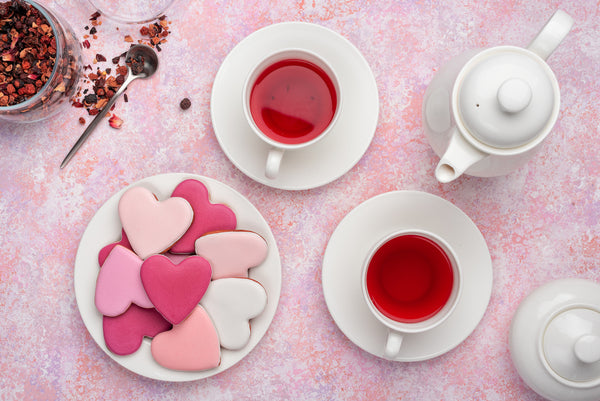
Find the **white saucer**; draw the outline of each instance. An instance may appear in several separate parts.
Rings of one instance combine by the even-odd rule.
[[[275,314],[281,291],[281,262],[275,239],[267,223],[256,208],[243,196],[228,186],[210,178],[189,174],[174,173],[148,177],[129,186],[143,186],[149,189],[161,200],[167,199],[178,184],[186,179],[196,179],[202,182],[208,189],[211,202],[225,204],[235,212],[237,219],[237,229],[255,231],[267,241],[269,248],[267,259],[259,266],[249,270],[249,277],[261,283],[268,294],[268,304],[263,313],[252,320],[252,329],[249,343],[243,348],[237,351],[221,349],[221,365],[215,369],[197,372],[175,371],[160,366],[151,355],[149,338],[144,338],[140,349],[133,354],[125,356],[116,355],[107,349],[103,335],[102,316],[95,306],[94,300],[96,281],[99,269],[98,262],[98,253],[101,248],[121,239],[121,226],[117,211],[119,198],[128,187],[123,189],[109,198],[94,215],[81,238],[75,262],[74,277],[75,293],[78,307],[85,325],[94,340],[105,353],[122,366],[138,374],[154,379],[168,381],[188,381],[210,377],[231,367],[245,357],[257,344],[267,331]]]
[[[492,269],[491,258],[484,238],[474,223],[458,208],[448,201],[428,193],[413,191],[398,191],[383,194],[367,200],[349,213],[340,223],[330,238],[323,261],[322,283],[326,302],[333,319],[344,334],[361,349],[382,358],[388,329],[371,314],[362,294],[361,283],[362,265],[370,250],[379,239],[395,231],[408,228],[429,230],[441,237],[454,249],[459,263],[464,267],[463,292],[453,313],[444,323],[425,333],[405,335],[397,361],[421,361],[436,357],[454,348],[469,336],[482,318],[490,299],[492,286]]]
[[[268,26],[253,33],[241,41],[225,58],[215,78],[212,91],[211,113],[214,130],[221,147],[232,163],[245,174],[256,181],[278,189],[297,190],[314,188],[331,182],[348,172],[361,158],[366,151],[374,135],[378,119],[379,105],[378,91],[372,71],[361,53],[346,39],[337,33],[318,25],[300,22],[287,22]],[[264,174],[269,145],[260,140],[253,132],[244,117],[242,95],[244,82],[251,69],[265,56],[284,47],[294,47],[308,50],[319,55],[327,61],[338,74],[343,96],[339,118],[333,131],[320,141],[308,148],[286,152],[278,178],[272,180],[266,178]]]

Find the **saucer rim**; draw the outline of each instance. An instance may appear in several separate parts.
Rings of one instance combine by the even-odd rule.
[[[321,25],[299,21],[289,21],[268,25],[253,32],[240,41],[228,54],[223,61],[215,77],[212,90],[210,110],[213,130],[221,148],[232,164],[248,177],[264,185],[278,189],[297,191],[317,188],[328,184],[338,179],[350,171],[362,158],[368,149],[374,137],[379,120],[379,110],[380,106],[378,88],[373,71],[361,52],[346,38],[337,32]],[[348,103],[355,102],[365,112],[359,122],[366,128],[352,129],[354,140],[346,142],[347,152],[351,157],[340,166],[324,161],[315,174],[287,174],[280,172],[280,176],[273,180],[266,178],[262,171],[254,171],[247,161],[238,160],[231,135],[223,132],[229,127],[222,127],[226,122],[221,123],[221,104],[226,102],[225,96],[219,92],[239,92],[241,97],[242,88],[228,90],[226,82],[228,76],[236,71],[245,79],[245,75],[255,63],[251,62],[243,63],[235,62],[246,47],[254,46],[261,49],[252,56],[257,59],[263,54],[268,55],[279,47],[272,44],[261,44],[262,36],[268,33],[275,35],[286,29],[294,31],[303,30],[314,30],[329,39],[324,42],[333,42],[343,49],[340,54],[347,60],[336,60],[340,68],[364,75],[359,81],[346,79],[348,85],[352,84],[359,91],[368,95],[352,97],[341,106],[348,109]],[[334,149],[336,136],[334,132],[340,132],[340,120],[357,120],[355,116],[342,108],[336,126],[326,137],[307,148],[285,151],[295,154],[294,160],[288,163],[297,163],[299,159],[309,159],[313,163],[320,161],[314,157],[316,149]],[[291,43],[289,47],[302,47],[317,54],[314,43],[306,43],[302,46],[297,46],[303,39],[301,34],[297,43]],[[242,105],[236,102],[228,104],[229,108],[235,107],[240,119],[245,121]],[[262,151],[271,147],[256,138],[255,146]],[[345,125],[357,126],[346,121]],[[332,58],[323,57],[330,63]],[[248,126],[248,132],[255,136]]]
[[[327,307],[334,322],[345,336],[359,348],[373,355],[386,360],[401,362],[414,362],[428,360],[447,353],[459,345],[472,333],[482,320],[491,297],[493,278],[492,260],[485,239],[473,221],[460,209],[450,202],[438,196],[426,192],[411,190],[399,190],[380,194],[361,203],[347,214],[337,226],[330,238],[323,258],[322,281],[324,295]],[[359,322],[372,322],[371,332],[388,329],[373,317],[364,313],[367,306],[360,291],[360,277],[354,278],[357,283],[350,278],[344,279],[348,287],[354,286],[352,299],[348,298],[335,300],[332,295],[334,283],[340,273],[336,271],[335,263],[340,263],[340,258],[335,256],[336,249],[340,246],[339,242],[344,236],[353,235],[354,243],[359,235],[354,225],[360,225],[362,219],[373,214],[373,210],[380,209],[388,202],[398,203],[414,198],[413,206],[422,207],[423,200],[436,203],[441,207],[433,209],[433,214],[440,213],[442,206],[453,212],[453,223],[462,225],[460,239],[451,240],[444,237],[455,249],[458,259],[464,259],[464,275],[466,279],[463,283],[463,287],[469,287],[469,291],[464,291],[456,306],[455,311],[441,324],[429,332],[430,336],[420,338],[420,345],[424,344],[428,351],[406,356],[401,353],[395,359],[389,359],[383,356],[384,342],[378,342],[378,350],[375,350],[375,341],[368,338],[366,334],[361,334],[351,327]],[[466,249],[462,242],[469,237],[479,240],[477,260],[470,260],[473,248]],[[345,247],[345,259],[361,260],[365,250],[358,250],[354,247]],[[390,219],[379,230],[391,232],[395,222]],[[356,271],[351,274],[359,276],[361,264],[357,263],[352,269]],[[347,311],[353,301],[354,306],[361,305],[361,310]],[[435,231],[425,225],[421,225],[413,228]],[[481,302],[471,302],[472,295],[477,295]],[[418,334],[406,334],[405,339],[412,337],[417,340]],[[364,249],[370,249],[371,244],[365,241]],[[407,227],[401,225],[394,228],[400,230]],[[445,339],[445,344],[439,342],[440,337]],[[375,237],[370,243],[378,242]],[[474,273],[482,277],[476,279]],[[432,334],[437,335],[436,339],[432,338]]]

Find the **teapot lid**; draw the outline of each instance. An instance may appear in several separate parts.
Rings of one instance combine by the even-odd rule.
[[[469,61],[460,72],[453,91],[453,103],[458,124],[463,126],[466,131],[480,143],[498,149],[509,149],[521,147],[527,144],[537,145],[536,138],[541,141],[554,124],[558,116],[560,97],[557,81],[553,73],[543,59],[529,50],[512,46],[499,46],[482,51]]]
[[[589,308],[577,307],[560,313],[549,322],[543,335],[542,343],[543,355],[550,368],[561,377],[569,381],[584,383],[600,379],[600,312]]]

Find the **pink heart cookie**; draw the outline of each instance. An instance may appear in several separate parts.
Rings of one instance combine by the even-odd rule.
[[[268,246],[265,240],[259,235],[253,232],[237,230],[239,231],[228,231],[212,233],[208,234],[197,239],[195,245],[196,254],[205,258],[211,265],[213,272],[212,279],[231,278],[239,277],[241,278],[248,277],[248,269],[259,265],[266,259],[268,252]]]
[[[203,296],[211,281],[211,266],[204,258],[197,256],[190,256],[176,265],[164,255],[154,255],[144,261],[140,270],[141,280],[148,296],[157,310],[169,321],[174,324],[178,324],[188,316]]]
[[[195,371],[211,369],[220,365],[220,348],[218,336],[210,317],[201,306],[196,306],[192,313],[179,325],[174,326],[172,330],[161,333],[152,340],[151,347],[151,353],[156,362],[165,368],[186,371]]]
[[[153,308],[149,309],[141,308],[135,305],[133,305],[124,313],[115,317],[103,316],[103,332],[106,345],[109,350],[118,355],[128,355],[133,353],[138,350],[141,345],[144,336],[153,337],[160,333],[171,329],[172,325],[168,322]]]
[[[151,308],[153,305],[146,293],[140,279],[140,270],[143,262],[136,254],[120,245],[117,245],[109,254],[99,272],[96,284],[95,295],[95,304],[97,309],[105,316],[116,316],[125,312],[133,302],[143,308]]]
[[[209,199],[209,194],[207,189],[203,183],[194,179],[189,179],[180,183],[175,189],[172,194],[173,197],[180,197],[186,199],[190,204],[194,212],[194,219],[188,231],[171,247],[171,252],[176,253],[186,253],[190,254],[194,252],[195,240],[203,234],[214,231],[229,230],[235,230],[237,223],[235,213],[227,206],[220,204],[212,204]]]
[[[132,251],[131,245],[128,240],[124,230],[122,230],[121,240],[118,241],[105,246],[99,251],[98,258],[99,266],[103,265],[106,259],[115,246],[120,245]]]
[[[189,203],[183,198],[173,197],[160,202],[150,190],[140,186],[129,189],[121,196],[118,207],[119,216],[123,227],[134,251],[144,260],[151,255],[165,252],[186,233],[193,220],[193,211]]]

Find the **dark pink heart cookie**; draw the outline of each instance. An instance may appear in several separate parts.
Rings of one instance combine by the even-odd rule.
[[[120,245],[127,249],[132,250],[131,245],[126,235],[124,230],[122,230],[122,236],[120,241],[109,244],[104,247],[99,251],[98,258],[99,265],[102,266],[108,256],[115,246]]]
[[[137,351],[141,345],[144,336],[153,337],[160,333],[171,329],[172,325],[167,321],[153,308],[146,309],[133,304],[124,313],[115,317],[103,316],[103,332],[106,345],[109,350],[118,355],[128,355]]]
[[[171,323],[178,324],[185,319],[198,304],[209,286],[212,272],[209,262],[199,256],[190,256],[176,265],[164,255],[153,255],[144,261],[141,268],[140,275],[145,290],[149,298],[157,310]]]
[[[170,249],[171,253],[190,254],[194,253],[195,247],[195,242],[197,238],[209,232],[218,231],[227,231],[236,229],[237,222],[235,214],[228,206],[220,204],[212,204],[209,199],[209,194],[205,185],[200,181],[193,179],[189,179],[182,182],[176,187],[171,196],[183,198],[187,200],[192,207],[194,214],[193,222],[185,234]]]

